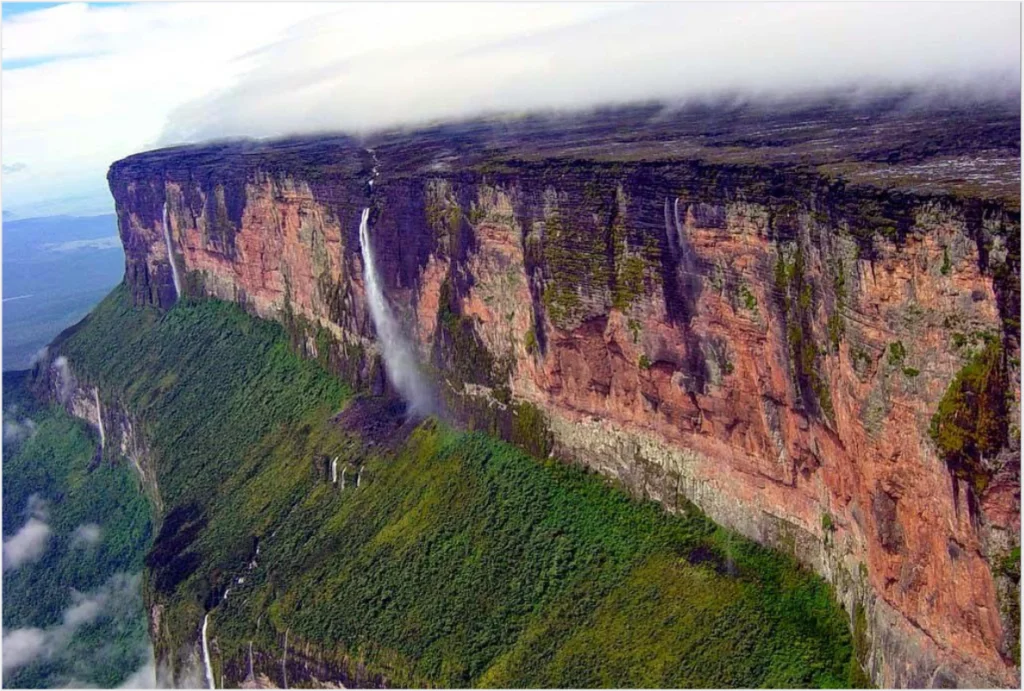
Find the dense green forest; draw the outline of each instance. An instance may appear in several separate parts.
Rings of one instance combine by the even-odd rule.
[[[847,686],[864,680],[853,655],[848,620],[825,583],[785,556],[769,551],[716,526],[694,508],[675,516],[627,496],[604,479],[552,461],[541,461],[483,434],[459,432],[440,421],[404,422],[389,403],[355,394],[315,363],[294,354],[283,328],[220,301],[183,302],[167,313],[131,307],[127,291],[120,287],[56,344],[79,376],[131,410],[149,439],[166,513],[147,559],[147,592],[164,605],[162,649],[174,651],[193,642],[208,609],[216,675],[243,659],[249,643],[276,654],[285,630],[295,644],[312,643],[338,659],[358,660],[396,685],[489,686]],[[331,482],[331,462],[335,457],[346,488]]]
[[[3,455],[3,517],[5,548],[3,588],[4,686],[27,688],[85,685],[103,687],[117,686],[149,660],[149,645],[140,587],[143,558],[151,542],[151,511],[130,466],[99,459],[97,435],[83,422],[73,418],[60,407],[40,404],[29,392],[25,372],[4,372],[3,381],[4,450]],[[42,551],[37,557],[11,562],[8,542],[31,524],[36,527]]]

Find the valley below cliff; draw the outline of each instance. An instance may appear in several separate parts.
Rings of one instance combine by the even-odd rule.
[[[625,109],[582,117],[478,121],[400,132],[207,145],[143,153],[115,163],[108,174],[127,260],[124,283],[84,321],[58,338],[33,374],[37,391],[104,429],[103,455],[133,463],[160,529],[146,561],[145,594],[157,660],[170,680],[204,679],[199,629],[208,615],[212,674],[215,685],[504,686],[1014,686],[1019,684],[1020,322],[1019,112],[913,109],[898,103],[824,104],[771,114],[749,109]],[[436,404],[425,419],[408,417],[367,296],[367,240],[383,293]],[[973,172],[949,178],[950,161]],[[1016,184],[1002,164],[1016,156]]]

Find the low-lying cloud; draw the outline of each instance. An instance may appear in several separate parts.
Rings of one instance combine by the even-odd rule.
[[[28,518],[21,528],[10,538],[4,539],[2,547],[3,551],[2,558],[4,571],[16,569],[26,564],[35,562],[42,558],[46,551],[53,531],[47,523],[48,515],[48,506],[45,500],[34,494],[29,497],[26,510]]]
[[[40,628],[23,628],[8,632],[4,632],[2,638],[3,666],[4,671],[18,668],[31,662],[41,655],[47,644],[47,634]]]
[[[31,436],[36,432],[36,424],[31,418],[13,419],[9,418],[3,421],[3,439],[5,443],[18,443]]]
[[[140,594],[140,575],[115,574],[98,590],[91,593],[81,593],[72,589],[70,606],[64,610],[61,623],[48,628],[28,627],[4,631],[2,636],[3,670],[5,674],[34,662],[49,660],[63,655],[76,632],[83,626],[96,622],[103,618],[127,618],[141,605]],[[95,661],[83,660],[83,664],[94,664]]]
[[[72,547],[78,547],[91,546],[96,544],[100,541],[102,533],[101,527],[94,523],[88,523],[78,526],[75,530],[72,536]]]
[[[120,237],[116,235],[106,237],[90,239],[68,241],[57,243],[47,243],[42,246],[43,250],[53,252],[62,253],[66,253],[84,250],[106,250],[119,249],[122,247]]]
[[[158,688],[155,657],[152,647],[148,646],[148,657],[141,667],[126,678],[119,688],[124,689],[143,689]]]
[[[3,540],[3,570],[10,570],[18,568],[25,564],[38,561],[46,551],[52,531],[48,524],[43,521],[33,517],[28,520],[11,538]]]
[[[49,353],[49,346],[44,346],[33,354],[30,360],[29,366],[33,367],[40,362],[45,361]]]

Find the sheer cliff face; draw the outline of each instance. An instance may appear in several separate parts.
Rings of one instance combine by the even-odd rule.
[[[171,307],[176,298],[163,223],[163,206],[184,292],[240,301],[259,315],[284,321],[300,346],[365,386],[384,387],[363,291],[358,225],[362,207],[372,207],[370,233],[390,298],[452,415],[529,447],[590,466],[674,511],[692,501],[721,523],[795,555],[832,581],[849,612],[863,663],[880,685],[1016,684],[1013,588],[997,564],[1019,540],[1019,459],[1013,454],[1018,413],[1019,212],[1002,202],[942,194],[922,195],[848,186],[787,167],[566,153],[495,160],[454,148],[436,152],[394,136],[363,148],[344,138],[265,147],[173,150],[141,155],[115,164],[109,173],[127,257],[126,279],[137,302]],[[980,395],[984,389],[1004,392],[996,411],[956,445],[932,418]],[[969,403],[953,418],[977,417]]]

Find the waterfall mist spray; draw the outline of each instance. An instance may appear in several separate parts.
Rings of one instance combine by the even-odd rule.
[[[370,242],[368,229],[370,209],[365,207],[362,214],[359,230],[364,273],[365,290],[371,316],[381,348],[388,379],[409,405],[410,412],[417,415],[426,415],[433,412],[434,404],[432,393],[419,370],[412,347],[402,334],[401,329],[384,295]]]

